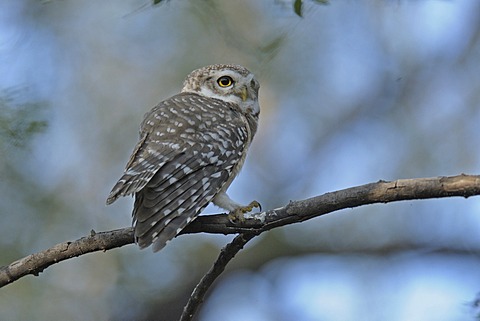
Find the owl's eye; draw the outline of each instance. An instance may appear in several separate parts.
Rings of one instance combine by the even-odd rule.
[[[232,86],[234,82],[233,79],[229,76],[223,76],[217,79],[218,86],[223,87],[223,88]]]

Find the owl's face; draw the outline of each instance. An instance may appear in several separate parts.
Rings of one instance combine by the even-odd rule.
[[[208,97],[219,99],[223,101],[236,104],[246,113],[250,113],[256,116],[259,112],[258,96],[259,84],[255,77],[250,71],[243,67],[238,65],[211,65],[196,70],[190,73],[185,80],[182,92],[193,92]]]

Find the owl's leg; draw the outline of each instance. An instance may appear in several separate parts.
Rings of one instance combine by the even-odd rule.
[[[247,213],[253,210],[253,208],[259,208],[261,211],[261,206],[259,202],[254,200],[247,205],[242,205],[234,201],[224,192],[219,192],[212,201],[215,205],[229,211],[228,217],[232,221],[239,221],[243,222],[245,219],[243,214]]]

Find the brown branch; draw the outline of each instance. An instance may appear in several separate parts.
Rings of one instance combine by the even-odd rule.
[[[83,237],[73,242],[69,241],[58,244],[46,250],[27,256],[8,265],[0,267],[0,287],[8,284],[20,278],[29,274],[37,276],[46,268],[56,263],[91,252],[104,251],[133,243],[133,228],[125,228],[116,230],[97,233],[92,230],[89,236]]]
[[[235,237],[233,241],[225,246],[221,251],[218,257],[208,272],[202,278],[193,291],[186,305],[180,318],[180,321],[191,321],[200,305],[203,303],[206,293],[213,283],[224,270],[226,266],[245,245],[249,241],[259,233],[242,233]]]
[[[457,176],[432,178],[406,179],[397,180],[392,182],[381,181],[325,194],[304,200],[291,202],[284,207],[256,214],[241,224],[234,224],[229,221],[226,215],[222,214],[205,216],[200,216],[183,230],[181,234],[202,232],[227,234],[240,233],[252,233],[259,234],[273,228],[303,221],[342,209],[377,203],[386,203],[395,201],[460,196],[467,197],[480,194],[480,176],[462,174]],[[0,288],[28,274],[37,275],[49,266],[64,260],[91,252],[104,251],[133,243],[133,233],[131,228],[127,228],[105,232],[95,233],[72,242],[64,242],[44,251],[33,254],[14,262],[7,266],[0,267]]]

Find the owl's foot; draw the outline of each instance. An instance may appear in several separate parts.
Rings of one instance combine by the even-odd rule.
[[[259,208],[261,212],[262,209],[261,204],[257,201],[255,200],[251,202],[246,206],[240,207],[232,211],[228,214],[228,217],[231,222],[244,222],[245,220],[244,214],[249,212],[253,210],[255,208]]]

